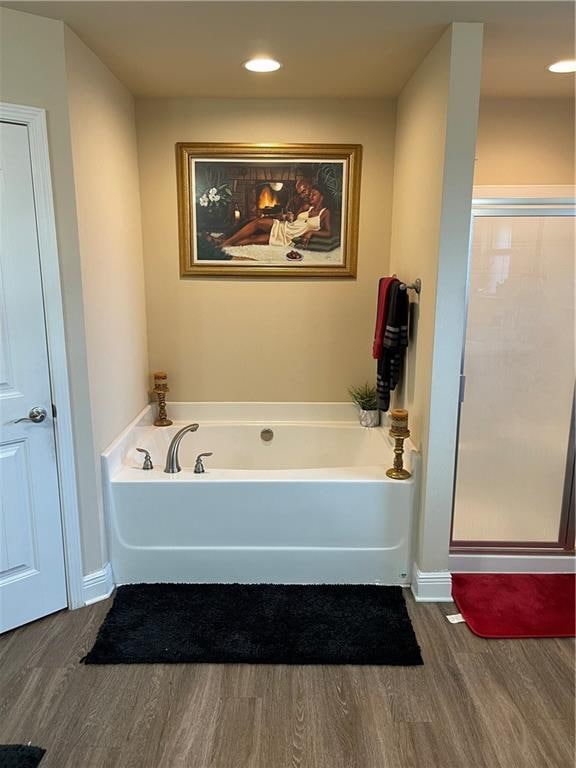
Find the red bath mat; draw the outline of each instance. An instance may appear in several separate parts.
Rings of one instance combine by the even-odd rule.
[[[477,574],[452,574],[452,594],[455,602],[471,630],[480,637],[493,638],[575,637],[575,594],[576,576],[572,574]]]

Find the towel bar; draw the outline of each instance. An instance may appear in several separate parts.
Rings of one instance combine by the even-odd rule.
[[[419,295],[421,291],[421,281],[419,277],[412,283],[408,284],[404,283],[400,283],[399,290],[413,290]]]

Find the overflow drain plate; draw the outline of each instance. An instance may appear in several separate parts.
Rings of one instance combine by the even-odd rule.
[[[273,430],[269,428],[266,428],[261,431],[260,436],[263,442],[269,442],[273,440],[274,434]]]

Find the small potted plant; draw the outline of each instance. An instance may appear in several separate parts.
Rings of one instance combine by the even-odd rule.
[[[360,411],[360,424],[365,427],[375,427],[379,426],[380,420],[380,413],[378,407],[377,391],[375,386],[366,383],[362,385],[348,388],[349,393],[352,399],[358,407]]]

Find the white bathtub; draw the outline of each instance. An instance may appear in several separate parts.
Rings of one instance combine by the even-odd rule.
[[[409,481],[392,481],[384,474],[393,461],[392,445],[385,428],[366,429],[359,426],[354,408],[347,404],[186,404],[169,405],[169,411],[177,419],[171,428],[151,427],[149,408],[102,456],[111,564],[116,583],[161,582],[376,583],[409,584],[412,558],[412,535],[420,456],[406,440],[406,464],[414,474]],[[184,435],[180,448],[181,473],[169,475],[163,471],[167,447],[176,430],[191,421],[201,424],[197,432]],[[193,474],[195,455],[211,451],[215,455],[205,460],[206,474]],[[142,471],[142,454],[135,451],[136,445],[151,452],[155,469]],[[265,443],[259,435],[265,427],[274,430],[274,440]]]

